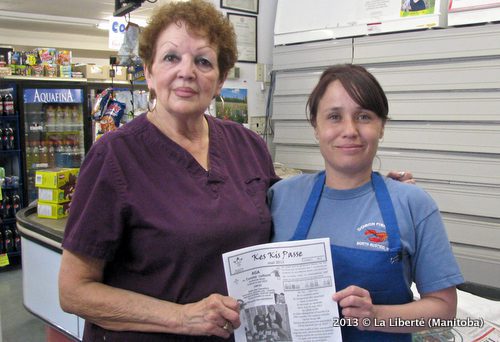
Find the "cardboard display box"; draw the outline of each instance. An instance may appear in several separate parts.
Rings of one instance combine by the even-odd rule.
[[[42,188],[38,188],[38,200],[48,203],[61,204],[70,201],[75,188],[71,187],[66,190],[58,189]]]
[[[76,179],[79,172],[79,168],[56,168],[50,169],[40,170],[36,171],[35,186],[40,188],[59,189],[64,190],[68,187],[74,187],[76,184]]]
[[[104,80],[109,78],[109,66],[100,66],[92,64],[87,64],[83,65],[77,65],[73,68],[73,72],[74,71],[82,72],[84,78],[91,79],[99,79]]]
[[[42,201],[38,201],[37,208],[37,213],[38,217],[43,218],[60,219],[68,216],[69,212],[69,208],[70,202],[64,203],[63,204],[47,203]]]

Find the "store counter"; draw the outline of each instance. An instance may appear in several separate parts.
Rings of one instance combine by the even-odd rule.
[[[61,244],[66,223],[66,218],[56,220],[50,219],[38,218],[36,212],[36,205],[21,210],[17,215],[17,228],[21,234],[22,254],[23,289],[23,304],[27,310],[44,321],[50,326],[76,340],[81,340],[83,335],[84,320],[77,316],[63,312],[59,305],[58,286],[58,277],[62,252]]]

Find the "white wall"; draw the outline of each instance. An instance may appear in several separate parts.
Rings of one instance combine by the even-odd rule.
[[[265,107],[268,89],[267,85],[260,82],[256,82],[256,63],[237,63],[236,66],[240,68],[240,78],[236,80],[227,80],[223,87],[232,88],[244,88],[248,89],[248,105],[249,117],[256,116],[263,116],[266,114]],[[272,55],[274,43],[274,24],[276,12],[277,0],[261,0],[259,3],[259,12],[257,22],[257,45],[258,63],[270,65],[272,64],[273,55]],[[239,13],[236,11],[222,9],[224,12]],[[217,7],[221,1],[213,0],[214,3]],[[249,13],[240,13],[244,15]]]

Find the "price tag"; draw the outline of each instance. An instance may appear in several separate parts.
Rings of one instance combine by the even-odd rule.
[[[7,254],[6,253],[4,254],[0,254],[0,267],[4,267],[9,265],[10,264],[9,259]]]

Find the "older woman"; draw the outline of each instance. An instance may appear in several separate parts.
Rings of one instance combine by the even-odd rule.
[[[139,48],[152,101],[148,112],[117,130],[106,134],[92,146],[82,166],[65,233],[59,284],[61,305],[64,310],[85,318],[84,341],[181,341],[216,340],[230,337],[232,330],[240,325],[238,302],[227,295],[221,254],[227,251],[270,241],[271,217],[266,205],[266,190],[277,180],[266,144],[259,136],[239,124],[219,120],[204,114],[213,98],[218,95],[229,70],[237,59],[234,31],[228,20],[208,2],[194,0],[186,2],[174,2],[158,9],[142,34]]]
[[[323,74],[308,100],[310,120],[315,132],[325,164],[325,171],[315,174],[303,175],[281,181],[273,186],[269,191],[276,241],[324,237],[330,238],[337,293],[332,296],[351,325],[342,327],[343,341],[411,341],[411,332],[428,328],[428,318],[453,318],[456,311],[456,287],[463,279],[450,247],[438,208],[430,196],[418,187],[387,179],[372,171],[373,160],[376,154],[379,141],[383,136],[388,113],[388,101],[378,81],[361,66],[342,65],[329,68]],[[412,282],[416,283],[421,299],[414,302],[410,287]]]

